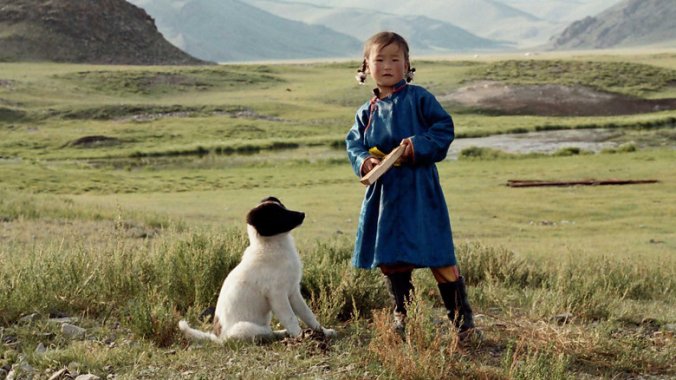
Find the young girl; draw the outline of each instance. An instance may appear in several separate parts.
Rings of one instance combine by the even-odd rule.
[[[364,45],[364,59],[357,78],[363,85],[369,73],[376,85],[373,98],[358,109],[353,126],[346,137],[347,152],[355,174],[361,177],[374,168],[385,154],[401,144],[405,146],[404,153],[397,164],[367,188],[361,210],[352,263],[359,268],[369,269],[378,267],[386,277],[388,287],[394,299],[395,328],[403,330],[407,304],[413,291],[411,276],[413,268],[429,267],[434,275],[449,318],[461,333],[474,327],[472,311],[468,301],[464,280],[458,273],[448,212],[435,163],[444,159],[454,136],[454,128],[452,120],[433,95],[421,87],[409,84],[415,70],[410,65],[408,44],[400,35],[390,32],[381,32],[371,37]]]

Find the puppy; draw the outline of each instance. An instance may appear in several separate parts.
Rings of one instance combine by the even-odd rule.
[[[223,283],[217,303],[214,315],[212,332],[204,332],[191,328],[185,320],[179,321],[179,327],[186,337],[198,340],[209,340],[219,343],[229,339],[264,341],[287,336],[299,337],[302,333],[297,316],[309,327],[330,337],[336,335],[335,330],[323,328],[303,299],[300,290],[300,284],[302,273],[302,265],[290,231],[300,225],[304,221],[305,213],[288,210],[277,198],[269,197],[262,200],[260,204],[247,214],[247,231],[250,244],[243,254],[241,262],[231,271]],[[274,331],[270,327],[272,312],[286,330]]]

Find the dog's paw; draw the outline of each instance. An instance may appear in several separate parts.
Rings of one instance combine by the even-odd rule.
[[[179,320],[178,326],[180,330],[185,332],[185,331],[190,329],[189,325],[188,325],[187,321],[183,320],[181,320],[180,322]]]
[[[337,332],[333,329],[329,329],[322,327],[322,331],[325,336],[328,337],[335,337],[337,336]]]

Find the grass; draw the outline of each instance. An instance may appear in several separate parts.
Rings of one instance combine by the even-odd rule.
[[[531,84],[554,83],[569,85],[583,85],[604,91],[615,92],[638,96],[643,96],[663,90],[671,85],[676,76],[676,70],[658,67],[649,64],[625,62],[572,61],[550,60],[507,60],[476,68],[470,72],[470,79],[496,80],[516,84]]]
[[[463,152],[459,160],[439,162],[438,169],[451,214],[458,255],[483,337],[460,343],[447,322],[432,274],[425,270],[415,271],[416,295],[404,341],[391,330],[388,294],[377,272],[352,269],[349,260],[363,189],[347,164],[341,142],[355,108],[368,97],[368,89],[349,84],[357,63],[331,63],[178,68],[1,63],[0,73],[0,378],[12,369],[17,377],[47,378],[58,369],[120,379],[153,378],[454,378],[533,379],[673,377],[676,266],[674,224],[674,111],[618,117],[574,118],[485,115],[468,113],[454,115],[460,137],[554,129],[603,127],[616,129],[617,148],[593,155],[574,147],[548,155],[514,155],[474,147]],[[203,309],[214,304],[224,276],[237,263],[246,243],[243,218],[249,208],[266,195],[277,195],[291,208],[306,211],[306,223],[293,232],[304,262],[303,294],[323,324],[339,329],[339,337],[329,342],[310,337],[256,345],[234,342],[221,347],[186,342],[175,327],[181,317],[207,329],[197,318]],[[421,83],[439,95],[460,86],[463,81],[487,69],[504,76],[501,80],[543,81],[552,67],[565,68],[571,76],[561,80],[587,82],[586,71],[604,73],[625,68],[656,74],[644,90],[626,75],[593,83],[605,89],[651,97],[671,94],[661,75],[674,72],[674,55],[602,56],[530,61],[414,61]],[[572,180],[587,178],[659,179],[653,185],[512,189],[504,185],[508,179]],[[87,331],[81,340],[64,336],[54,317],[65,316]]]
[[[235,231],[216,234],[190,233],[179,236],[167,231],[155,242],[138,245],[118,229],[113,230],[105,246],[48,248],[37,245],[32,253],[11,257],[15,269],[5,273],[14,286],[3,291],[4,318],[12,321],[27,312],[39,314],[33,321],[9,325],[1,333],[20,343],[19,349],[28,353],[41,342],[50,348],[45,354],[32,354],[31,363],[49,368],[68,366],[77,359],[80,371],[117,374],[130,379],[150,372],[153,378],[171,378],[189,369],[207,376],[209,369],[191,363],[192,358],[203,364],[229,357],[240,363],[224,370],[232,376],[241,370],[245,378],[271,367],[275,376],[287,377],[296,367],[312,372],[313,363],[323,363],[319,373],[343,378],[337,368],[352,368],[343,376],[351,377],[369,369],[382,376],[444,378],[452,373],[495,378],[544,378],[552,370],[562,379],[577,371],[594,374],[631,373],[669,373],[674,345],[663,326],[674,318],[669,303],[673,298],[673,269],[636,265],[630,272],[622,261],[609,258],[601,268],[596,260],[586,259],[556,267],[545,267],[519,259],[513,253],[473,244],[459,246],[459,256],[467,273],[480,323],[486,335],[460,347],[455,334],[443,320],[430,274],[416,271],[417,303],[411,316],[405,343],[389,328],[389,312],[382,282],[374,272],[357,271],[349,267],[350,247],[344,240],[318,244],[312,252],[305,252],[305,276],[301,287],[325,324],[339,327],[342,337],[323,348],[313,346],[313,341],[285,341],[259,347],[236,343],[218,350],[204,350],[198,345],[187,351],[174,326],[184,314],[193,320],[203,307],[214,303],[222,275],[236,263],[245,243],[242,235]],[[78,323],[89,331],[83,341],[65,340],[47,316],[61,313],[78,317]],[[550,318],[563,311],[572,313],[571,322],[560,326]],[[5,346],[3,356],[16,363],[15,350]],[[140,355],[135,361],[122,354],[125,349]],[[58,289],[50,285],[55,277],[60,279]],[[282,369],[276,359],[289,360]],[[624,357],[628,351],[639,356]],[[505,302],[512,297],[520,301]],[[171,363],[162,357],[171,356]]]

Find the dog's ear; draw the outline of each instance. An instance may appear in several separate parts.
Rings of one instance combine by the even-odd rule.
[[[265,236],[271,236],[290,231],[302,223],[304,219],[304,213],[289,210],[279,203],[272,201],[267,201],[252,209],[247,215],[247,223],[255,228],[260,235]]]

